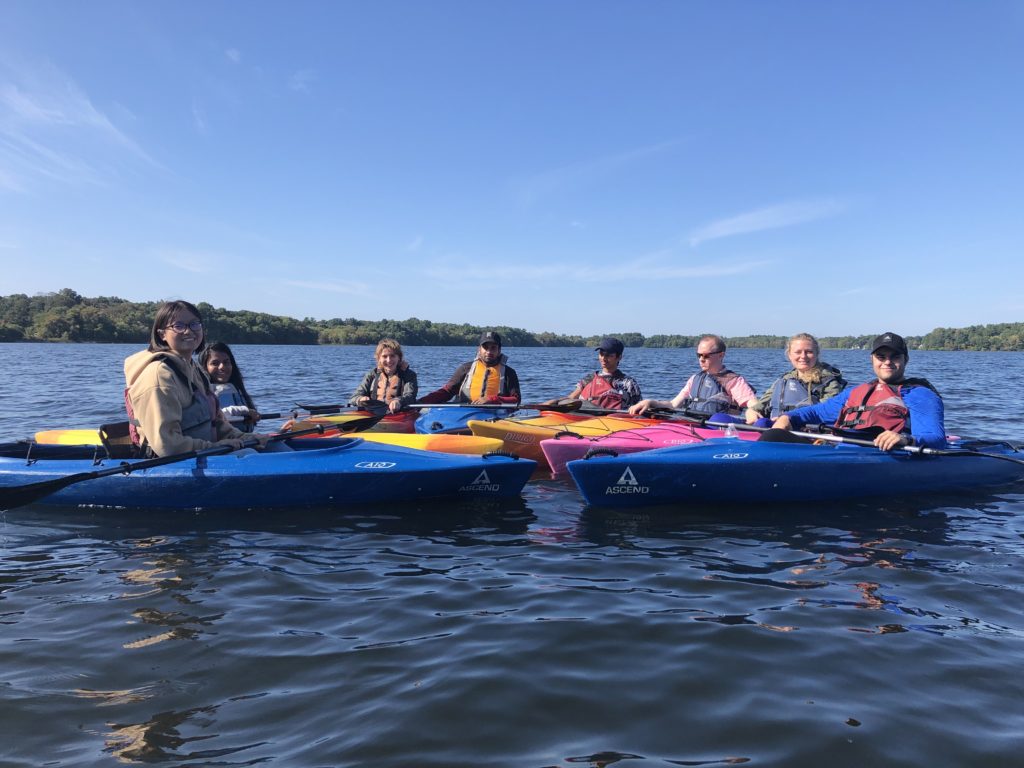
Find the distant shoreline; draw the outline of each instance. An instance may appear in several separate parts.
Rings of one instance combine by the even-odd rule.
[[[229,310],[202,303],[197,305],[206,324],[207,338],[235,344],[374,346],[382,338],[393,338],[407,346],[475,347],[482,331],[498,331],[506,347],[578,348],[596,346],[604,335],[619,338],[627,348],[694,348],[703,334],[658,334],[647,336],[638,332],[607,330],[587,336],[528,331],[517,327],[439,323],[418,319],[369,321],[353,319],[305,320],[244,310]],[[58,292],[31,296],[19,293],[0,297],[0,343],[21,342],[50,343],[148,343],[152,319],[161,302],[131,302],[115,297],[86,298],[67,287]],[[910,350],[953,351],[1024,351],[1024,323],[1004,323],[960,328],[937,328],[923,336],[904,336]],[[750,334],[724,337],[728,346],[737,349],[784,349],[789,335]],[[866,349],[876,334],[817,337],[822,349]],[[883,330],[899,331],[899,323],[893,323]]]

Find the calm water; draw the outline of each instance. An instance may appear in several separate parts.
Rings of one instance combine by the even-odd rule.
[[[100,513],[25,508],[0,514],[0,764],[7,766],[135,764],[329,766],[696,766],[1024,765],[1024,487],[990,495],[782,508],[693,508],[625,514],[586,508],[569,482],[543,479],[527,486],[521,500],[500,506],[415,506],[298,512],[282,516]],[[14,439],[44,428],[91,426],[121,417],[122,359],[137,348],[112,345],[0,345],[0,439]],[[945,393],[949,430],[964,435],[1024,440],[1020,417],[1024,354],[914,353],[909,374],[927,376]],[[266,411],[347,397],[371,362],[367,348],[239,347],[236,352],[257,403]],[[528,400],[565,394],[596,357],[591,350],[508,350]],[[691,351],[627,350],[624,366],[651,396],[671,397],[695,363]],[[471,350],[418,347],[407,351],[425,391],[439,386]],[[727,361],[760,391],[786,366],[780,352],[732,350]],[[870,375],[864,352],[826,353],[855,383]],[[990,404],[990,391],[1011,392],[1013,398]]]

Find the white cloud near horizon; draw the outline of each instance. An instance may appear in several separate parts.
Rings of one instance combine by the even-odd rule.
[[[834,200],[822,200],[818,201],[796,201],[763,207],[734,216],[714,221],[692,232],[689,237],[690,246],[695,247],[704,242],[749,233],[792,226],[837,215],[846,209],[846,205]]]

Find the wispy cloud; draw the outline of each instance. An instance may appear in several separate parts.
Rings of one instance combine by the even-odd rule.
[[[689,237],[689,244],[694,247],[703,242],[760,231],[787,227],[836,215],[842,212],[846,206],[834,200],[822,200],[820,201],[796,201],[764,207],[712,222],[692,232]]]
[[[0,185],[10,190],[25,191],[41,178],[72,184],[101,184],[109,178],[114,168],[129,158],[156,167],[160,167],[135,140],[118,128],[106,114],[95,106],[87,94],[68,76],[47,62],[26,66],[13,66],[7,61],[0,61],[0,163],[5,168]],[[124,106],[115,105],[116,111],[123,112]]]
[[[193,124],[199,134],[206,135],[207,133],[207,125],[205,113],[197,103],[193,102],[192,107],[192,112]]]
[[[215,265],[222,266],[228,258],[223,254],[207,251],[176,249],[161,249],[156,251],[156,258],[166,264],[181,270],[197,274],[204,274],[212,272]]]
[[[363,295],[368,293],[368,286],[364,283],[353,281],[303,281],[290,280],[284,282],[287,285],[314,291],[355,295]]]
[[[640,281],[734,277],[763,270],[772,264],[770,260],[737,261],[733,263],[673,264],[670,253],[659,253],[614,265],[583,263],[561,263],[557,264],[468,266],[464,263],[440,263],[424,268],[423,273],[428,277],[450,283],[507,282],[570,279],[577,282],[636,282]]]
[[[316,78],[316,74],[314,70],[308,69],[303,69],[292,74],[288,81],[288,87],[294,91],[304,93],[310,93],[312,84]]]
[[[515,195],[523,205],[531,205],[544,198],[578,187],[592,185],[606,178],[622,171],[637,163],[668,151],[680,144],[682,140],[672,140],[580,161],[511,181]]]
[[[227,59],[233,63],[237,64],[241,62],[241,53],[238,49],[230,48],[225,50],[224,54]]]

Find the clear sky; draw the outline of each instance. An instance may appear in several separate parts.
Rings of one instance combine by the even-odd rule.
[[[576,333],[868,333],[887,328],[915,335],[936,327],[1024,321],[1024,3],[1018,0],[840,1],[467,0],[242,2],[0,0],[0,295],[60,290],[141,300],[176,298],[304,318],[421,319]]]

